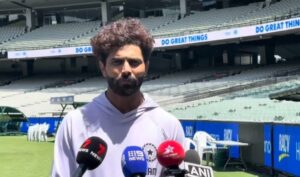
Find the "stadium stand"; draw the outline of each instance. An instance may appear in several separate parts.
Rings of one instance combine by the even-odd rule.
[[[207,90],[217,90],[223,88],[228,88],[241,85],[253,83],[278,76],[287,75],[288,72],[299,71],[299,66],[292,64],[288,65],[271,65],[252,69],[246,68],[242,68],[234,67],[238,72],[234,70],[230,70],[229,74],[221,76],[227,76],[225,77],[217,78],[220,76],[216,76],[217,79],[213,79],[209,81],[205,82],[191,82],[194,80],[191,78],[187,82],[177,83],[177,84],[168,78],[166,81],[162,81],[162,83],[168,83],[167,80],[174,85],[166,87],[165,88],[161,87],[157,89],[153,89],[154,84],[149,82],[150,85],[152,85],[152,90],[148,92],[154,95],[165,95],[174,96],[181,95],[190,94],[194,92],[198,92],[199,93],[204,92]],[[212,76],[215,73],[221,73],[222,69],[218,72],[212,72],[210,71]],[[189,77],[194,77],[190,73],[185,76]],[[198,74],[202,73],[199,70]],[[174,77],[178,79],[178,76]],[[238,73],[240,74],[234,74]]]
[[[16,74],[12,73],[14,74],[9,74],[5,73],[4,75],[4,73],[0,73],[0,87],[6,85],[11,84],[13,82],[22,78],[21,74],[17,73]]]
[[[292,80],[266,86],[254,88],[222,95],[180,104],[174,105],[167,108],[171,113],[176,115],[177,117],[181,117],[189,119],[208,120],[224,120],[228,121],[251,122],[278,122],[282,121],[290,123],[294,123],[298,122],[299,116],[297,108],[297,103],[289,101],[284,101],[270,100],[268,97],[269,94],[278,92],[284,90],[295,88],[299,87],[300,84],[298,76]]]
[[[71,75],[58,74],[48,75],[39,74],[39,75],[29,77],[25,77],[21,79],[15,80],[14,81],[10,80],[10,83],[2,86],[3,87],[0,87],[1,92],[0,93],[0,97],[9,97],[12,95],[18,94],[22,94],[28,92],[32,92],[44,89],[56,87],[62,87],[84,81],[86,78],[90,77],[91,74]]]
[[[23,35],[15,40],[13,40],[4,44],[0,45],[0,49],[8,51],[9,50],[14,50],[35,49],[50,48],[61,47],[65,43],[98,30],[101,23],[100,21],[90,21],[92,22],[71,23],[51,25],[47,25],[43,26]]]
[[[216,25],[221,25],[228,22],[228,23],[237,18],[243,15],[247,15],[252,12],[259,8],[256,4],[251,4],[247,6],[245,6],[228,8],[222,9],[217,9],[219,10],[214,9],[207,11],[199,12],[195,11],[194,13],[183,18],[170,24],[160,28],[158,30],[154,31],[154,35],[160,35],[172,33],[177,32],[183,32],[189,30],[199,30],[209,28]]]
[[[42,90],[42,92],[47,93],[61,93],[74,95],[78,95],[83,93],[87,93],[94,92],[94,91],[99,92],[99,90],[103,90],[106,89],[106,82],[103,77],[97,76],[85,80],[84,82],[78,82],[78,83],[62,87],[56,87]]]
[[[142,23],[146,28],[152,32],[153,31],[154,31],[162,26],[166,26],[171,23],[177,20],[178,19],[178,15],[167,15],[169,16],[154,17],[140,18],[140,19]]]
[[[10,25],[8,26],[0,27],[0,45],[1,43],[5,43],[24,34],[25,32],[25,26],[16,26]]]
[[[143,85],[141,90],[150,95],[163,106],[168,107],[170,104],[165,104],[164,100],[171,100],[172,104],[181,102],[186,96],[195,94],[200,95],[209,92],[217,91],[221,94],[220,90],[241,87],[236,90],[242,90],[246,88],[260,87],[266,85],[270,85],[269,80],[273,81],[274,78],[286,78],[279,82],[294,79],[295,71],[299,71],[299,67],[293,63],[285,65],[283,64],[272,65],[263,67],[222,67],[214,69],[208,68],[204,68],[171,73],[167,74],[161,74],[153,79],[148,79]],[[0,87],[0,105],[13,106],[23,111],[26,115],[35,116],[51,116],[59,113],[62,108],[60,105],[53,105],[49,104],[51,97],[74,95],[76,101],[88,102],[106,89],[106,82],[101,76],[81,75],[68,75],[70,76],[59,75],[47,76],[39,75],[33,77],[25,78],[14,82],[8,85]],[[291,77],[287,72],[294,73]],[[183,98],[176,102],[177,97]],[[273,87],[276,88],[283,85],[275,86]],[[268,90],[275,91],[276,89],[270,89]],[[285,84],[291,85],[287,81]],[[291,88],[290,86],[281,88]],[[242,86],[248,84],[247,87]],[[259,81],[259,84],[254,84]],[[199,98],[192,96],[195,99]],[[252,93],[250,91],[246,93]]]
[[[263,6],[264,3],[260,2],[256,3],[251,3],[245,6],[233,7],[221,9],[213,9],[206,11],[195,11],[183,18],[177,20],[178,16],[176,15],[172,15],[157,17],[140,18],[141,22],[149,29],[154,36],[164,36],[173,35],[176,33],[193,33],[193,31],[207,31],[211,29],[219,29],[248,25],[258,24],[264,22],[271,22],[283,18],[295,16],[299,15],[300,6],[297,0],[286,0],[273,3],[268,6]],[[0,45],[0,50],[5,51],[12,50],[35,49],[50,48],[74,46],[89,45],[90,38],[95,35],[97,31],[99,31],[101,25],[101,21],[92,21],[90,22],[71,23],[51,25],[46,25],[27,33],[24,35],[4,44]],[[13,32],[15,30],[3,30],[12,32],[13,38],[21,35],[18,33],[22,33],[22,29],[17,28],[18,32]],[[1,42],[1,38],[6,38],[11,39],[10,35],[3,35],[0,32],[0,44]],[[24,32],[24,26],[23,28],[23,34]]]
[[[170,35],[176,33],[190,32],[197,31],[208,31],[212,29],[222,29],[231,27],[235,27],[249,25],[259,24],[263,22],[272,22],[282,18],[289,18],[293,16],[299,16],[299,11],[300,5],[297,0],[286,0],[282,1],[276,2],[264,7],[262,2],[254,3],[250,3],[249,5],[229,8],[219,9],[218,10],[214,9],[207,11],[200,11],[202,12],[195,11],[190,15],[187,16],[168,25],[164,26],[153,32],[153,36],[163,36]]]
[[[167,25],[170,23],[171,23],[176,20],[177,20],[177,15],[167,15],[169,16],[156,17],[140,18],[141,21],[150,32],[152,32],[158,29],[162,26]],[[100,25],[99,28],[93,32],[90,33],[84,36],[71,40],[65,42],[64,45],[65,46],[75,46],[90,45],[90,40],[100,29],[101,31]]]
[[[90,21],[92,22],[71,23],[51,25],[46,25],[42,27],[27,33],[23,36],[4,45],[0,45],[0,49],[4,51],[13,50],[36,49],[48,48],[63,47],[72,46],[89,45],[90,41],[90,38],[94,36],[100,29],[101,25],[101,21]],[[163,17],[157,17],[141,18],[141,21],[150,31],[154,31],[160,27],[169,24],[177,19],[177,15],[171,15]],[[3,35],[0,33],[0,37]]]
[[[262,21],[266,20],[270,22],[275,21],[277,17],[278,18],[282,16],[288,16],[292,14],[290,13],[296,11],[300,12],[299,11],[300,6],[299,1],[295,0],[283,0],[285,1],[281,1],[274,3],[270,4],[270,6],[262,8],[254,13],[249,14],[251,15],[246,16],[242,16],[239,20],[240,21],[248,22],[255,21]]]

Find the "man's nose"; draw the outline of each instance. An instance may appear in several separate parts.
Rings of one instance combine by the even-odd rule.
[[[129,61],[125,61],[122,68],[122,77],[127,78],[131,75],[131,67],[129,63],[127,62]]]

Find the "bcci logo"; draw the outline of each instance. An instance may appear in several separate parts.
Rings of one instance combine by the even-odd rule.
[[[280,163],[283,159],[284,159],[289,157],[290,145],[290,135],[283,134],[279,134],[279,159],[278,159]]]
[[[156,160],[157,156],[157,152],[156,148],[153,144],[149,143],[148,143],[144,145],[143,148],[144,151],[146,155],[148,162],[152,162]]]

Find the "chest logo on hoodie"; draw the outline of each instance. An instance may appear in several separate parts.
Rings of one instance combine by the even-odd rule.
[[[157,156],[157,151],[155,145],[152,144],[152,143],[148,143],[144,145],[143,148],[144,151],[146,155],[147,159],[148,162],[152,162],[156,160]]]

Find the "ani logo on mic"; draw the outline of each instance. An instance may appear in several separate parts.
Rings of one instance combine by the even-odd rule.
[[[214,175],[213,176],[213,171],[211,167],[192,163],[184,162],[185,169],[188,171],[187,177],[213,177]]]

